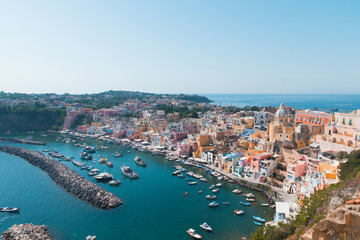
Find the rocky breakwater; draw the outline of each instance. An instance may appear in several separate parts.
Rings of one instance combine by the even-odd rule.
[[[48,233],[47,228],[43,225],[39,226],[31,224],[21,224],[19,225],[15,225],[10,228],[2,234],[3,238],[6,240],[51,240],[54,238],[52,238],[50,233]]]
[[[42,142],[34,141],[26,139],[22,139],[6,137],[0,137],[0,142],[8,142],[24,144],[35,145],[46,145],[46,143]]]
[[[86,201],[92,205],[100,208],[105,209],[115,208],[122,204],[121,200],[113,194],[107,191],[93,183],[92,183],[80,175],[63,164],[45,156],[45,155],[40,152],[13,146],[3,145],[5,146],[0,146],[0,151],[21,157],[27,161],[31,164],[38,167],[44,171],[53,179],[56,184],[60,186],[66,191],[82,200]]]

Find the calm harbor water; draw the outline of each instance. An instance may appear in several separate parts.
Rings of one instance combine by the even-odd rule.
[[[329,110],[336,108],[340,110],[354,110],[360,108],[360,94],[201,94],[207,97],[215,103],[213,104],[224,105],[229,105],[241,107],[250,106],[269,106],[278,107],[282,101],[284,105],[293,107],[297,109],[311,109],[316,108],[320,109]]]
[[[42,224],[47,225],[57,240],[74,239],[84,239],[88,234],[97,235],[97,239],[102,240],[112,239],[135,240],[190,239],[185,230],[193,228],[206,239],[239,239],[256,231],[257,227],[253,222],[252,215],[263,217],[268,221],[273,219],[274,210],[259,205],[267,201],[262,194],[230,183],[224,183],[217,194],[217,201],[230,201],[230,206],[222,205],[215,209],[208,208],[209,200],[205,200],[205,195],[212,194],[208,187],[219,181],[197,168],[185,166],[188,170],[202,174],[211,181],[205,183],[198,181],[196,185],[191,186],[183,179],[172,175],[176,163],[168,162],[163,156],[154,156],[118,146],[105,143],[90,139],[80,140],[72,138],[78,142],[93,145],[106,145],[109,149],[99,150],[94,154],[95,160],[99,159],[99,153],[114,163],[114,168],[110,168],[105,165],[86,163],[102,170],[106,170],[121,180],[122,184],[116,188],[104,183],[97,183],[108,191],[112,192],[123,200],[124,204],[115,209],[107,210],[99,209],[88,204],[67,193],[54,183],[47,174],[18,157],[0,153],[0,205],[20,207],[21,211],[17,214],[0,213],[0,233],[15,224],[25,223]],[[79,161],[81,149],[74,146],[74,142],[68,143],[55,140],[59,135],[54,133],[44,137],[37,133],[33,133],[33,140],[43,141],[48,144],[44,146],[20,145],[24,147],[36,150],[50,149],[55,150],[66,156],[72,156]],[[239,188],[246,192],[253,192],[258,202],[252,203],[250,207],[245,207],[238,203],[246,198],[242,195],[236,195],[231,192],[234,188]],[[141,176],[138,180],[131,180],[122,176],[120,168],[124,164],[128,165]],[[81,170],[69,162],[63,161],[63,163],[91,181],[95,182],[94,178],[87,176],[87,170]],[[146,161],[148,166],[144,168],[137,166],[133,160],[137,154]],[[213,233],[208,233],[201,230],[199,225],[205,221],[214,229]],[[244,209],[246,213],[239,217],[233,214],[234,209]],[[124,156],[120,158],[113,157],[114,151],[124,151]],[[24,138],[30,134],[15,134]],[[189,193],[187,197],[182,197],[185,192]],[[198,195],[199,190],[204,192]]]

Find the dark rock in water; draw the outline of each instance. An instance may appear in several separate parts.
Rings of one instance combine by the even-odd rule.
[[[3,145],[5,146],[0,146],[0,151],[21,157],[27,161],[31,164],[38,167],[47,173],[54,181],[57,185],[61,186],[64,190],[73,195],[95,206],[104,209],[117,208],[122,202],[118,197],[86,179],[60,162],[53,159],[47,157],[40,152],[13,146]]]
[[[39,226],[31,224],[22,224],[18,225],[14,225],[3,233],[2,235],[5,240],[51,240],[54,238],[52,238],[50,233],[48,233],[46,226],[43,225]]]
[[[24,139],[13,138],[5,137],[0,137],[0,142],[8,142],[24,144],[35,145],[46,145],[46,143],[42,142],[35,141]]]

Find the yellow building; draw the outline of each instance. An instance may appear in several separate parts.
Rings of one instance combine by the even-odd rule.
[[[323,161],[319,167],[318,165],[318,172],[323,173],[324,173],[326,178],[329,179],[336,179],[337,177],[337,167],[324,162]]]
[[[100,122],[93,122],[92,121],[91,126],[101,127],[104,125]]]
[[[292,139],[292,134],[294,131],[294,127],[292,121],[291,123],[291,118],[287,112],[284,108],[284,105],[281,103],[280,107],[275,114],[274,121],[268,125],[267,132],[268,137],[268,141],[273,142],[277,140],[279,141],[290,140]]]

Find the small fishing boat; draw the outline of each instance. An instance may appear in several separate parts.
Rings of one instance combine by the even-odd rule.
[[[238,189],[236,189],[232,191],[234,194],[240,194],[242,191]]]
[[[105,162],[107,166],[112,168],[113,167],[113,163],[109,161],[105,161]]]
[[[18,212],[20,209],[21,208],[7,207],[1,207],[0,210],[0,212]]]
[[[216,188],[212,190],[213,193],[217,193],[219,190],[220,189]]]
[[[188,195],[188,192],[185,192],[183,195],[184,197]]]
[[[200,194],[204,191],[199,190],[201,191],[198,191],[198,194]]]
[[[220,204],[215,201],[214,201],[208,204],[210,208],[211,207],[216,207]]]
[[[212,228],[205,222],[202,224],[200,224],[200,227],[205,230],[208,231],[212,231]]]
[[[187,232],[192,238],[197,239],[202,239],[202,236],[196,233],[195,234],[195,230],[191,228],[187,230]]]
[[[261,206],[265,207],[269,207],[269,204],[267,203],[262,203]]]
[[[178,174],[177,177],[182,178],[186,177],[182,174]]]
[[[274,205],[270,205],[270,208],[274,209],[276,206]]]
[[[141,157],[136,156],[135,159],[135,163],[139,165],[139,166],[146,167],[146,165],[145,161],[140,158]]]
[[[257,200],[254,198],[246,198],[246,201],[251,202],[255,202]]]
[[[257,216],[253,216],[253,218],[259,222],[266,222],[266,220],[262,218]]]
[[[191,181],[193,182],[188,182],[189,185],[195,185],[196,183],[196,181]]]
[[[205,178],[200,178],[199,180],[203,182],[208,182],[209,180]]]
[[[262,223],[255,221],[254,220],[254,224],[259,225],[257,226],[262,226]]]
[[[239,201],[239,203],[245,206],[250,206],[250,203],[249,202],[245,202]]]
[[[109,183],[109,185],[113,186],[117,186],[121,184],[121,182],[118,178],[117,180],[111,180]]]
[[[252,193],[248,193],[246,194],[242,194],[248,198],[252,198],[255,197]]]
[[[215,185],[212,185],[208,188],[211,189],[215,187]]]
[[[93,240],[97,237],[95,236],[90,236],[90,235],[86,237],[86,240]]]
[[[206,195],[206,199],[212,200],[217,198],[216,195]]]
[[[239,215],[243,214],[244,211],[235,209],[234,212],[234,214]]]
[[[115,152],[114,155],[116,157],[121,157],[122,155],[122,153]]]
[[[172,172],[172,175],[176,175],[181,174],[181,171],[179,170],[175,170],[177,171]]]
[[[222,202],[222,205],[229,205],[229,202]]]
[[[223,185],[221,183],[217,183],[216,186],[217,187],[219,187]]]

